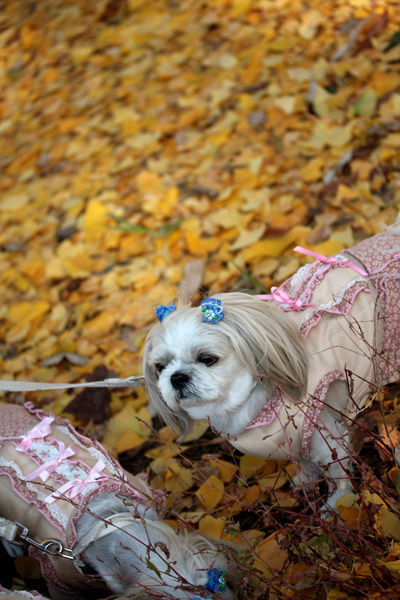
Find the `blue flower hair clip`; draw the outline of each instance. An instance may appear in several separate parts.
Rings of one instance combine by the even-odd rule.
[[[208,583],[205,586],[206,589],[212,592],[216,591],[223,592],[226,588],[226,573],[220,569],[214,568],[207,572],[209,579]]]
[[[226,582],[226,573],[220,569],[214,568],[207,572],[209,580],[205,587],[208,591],[213,592],[217,591],[220,592],[224,592],[226,588],[227,583]],[[197,596],[191,599],[194,600],[212,600],[211,596],[207,596],[206,598],[199,597],[201,596]]]
[[[203,321],[207,323],[217,323],[224,318],[223,308],[221,305],[221,301],[213,298],[202,300],[201,304],[203,315]]]
[[[162,322],[165,317],[176,310],[176,306],[172,303],[168,306],[164,305],[159,305],[154,308],[154,311],[160,323],[161,322]]]

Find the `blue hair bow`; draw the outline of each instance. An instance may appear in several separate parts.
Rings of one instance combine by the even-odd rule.
[[[224,318],[223,308],[221,305],[221,301],[213,298],[202,300],[201,304],[203,315],[203,321],[207,323],[213,323],[213,324],[217,323]]]
[[[154,311],[160,323],[161,322],[162,322],[165,317],[176,310],[176,306],[172,303],[168,306],[164,305],[159,305],[154,308]]]

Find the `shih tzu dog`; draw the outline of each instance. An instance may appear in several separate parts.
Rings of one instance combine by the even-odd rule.
[[[315,479],[324,473],[330,489],[329,505],[335,509],[337,499],[352,488],[350,482],[352,461],[349,427],[373,393],[382,385],[397,380],[400,375],[400,220],[385,231],[335,256],[328,258],[299,247],[294,249],[317,259],[304,267],[278,288],[272,288],[271,294],[257,297],[242,293],[221,293],[203,301],[200,307],[182,305],[158,306],[155,310],[160,322],[148,334],[144,354],[144,373],[151,406],[183,440],[196,419],[206,419],[216,431],[227,437],[234,446],[245,453],[261,457],[299,461],[304,470]]]
[[[83,599],[108,596],[111,592],[124,597],[197,600],[217,598],[232,600],[235,596],[232,583],[234,577],[222,542],[210,540],[196,532],[179,535],[162,520],[165,500],[163,493],[152,489],[143,477],[130,475],[98,444],[76,432],[68,421],[47,414],[30,404],[24,406],[0,405],[0,538],[11,556],[28,552],[40,561],[43,576],[47,581],[52,600]]]

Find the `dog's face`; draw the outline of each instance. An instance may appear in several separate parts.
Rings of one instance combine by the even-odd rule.
[[[219,418],[228,412],[232,414],[250,398],[254,389],[261,384],[268,394],[278,384],[292,390],[303,384],[306,378],[307,360],[297,334],[284,320],[282,311],[246,294],[219,294],[225,315],[219,323],[205,323],[201,308],[184,306],[164,318],[162,322],[154,327],[147,338],[144,355],[144,372],[148,394],[153,407],[173,429],[186,435],[190,431],[193,419]],[[259,378],[262,370],[264,380]],[[299,361],[302,365],[299,373]]]
[[[221,329],[220,324],[207,324],[202,322],[202,315],[199,309],[183,309],[167,317],[161,325],[154,329],[146,353],[146,380],[149,376],[155,384],[166,406],[175,413],[185,411],[192,419],[200,419],[213,416],[229,408],[233,409],[247,398],[255,384],[254,379],[245,364],[240,361],[229,338]]]

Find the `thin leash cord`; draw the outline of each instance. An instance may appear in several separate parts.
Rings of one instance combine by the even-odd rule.
[[[65,389],[83,387],[88,388],[95,387],[93,388],[104,387],[110,388],[117,387],[138,387],[144,384],[144,376],[131,376],[127,378],[111,378],[100,381],[91,382],[69,383],[52,383],[32,382],[20,381],[0,380],[0,391],[17,392],[39,391]]]

